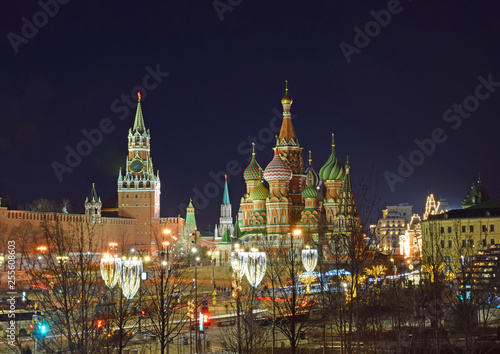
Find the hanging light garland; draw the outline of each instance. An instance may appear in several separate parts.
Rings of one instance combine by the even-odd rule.
[[[121,259],[113,257],[109,254],[105,254],[103,258],[101,258],[100,263],[100,267],[101,275],[104,281],[106,286],[111,289],[115,287],[118,282],[120,275],[120,267]]]
[[[123,294],[127,299],[131,300],[135,295],[139,289],[141,280],[141,274],[143,270],[143,264],[142,260],[134,259],[121,260],[119,283],[122,290]]]
[[[249,252],[246,252],[246,263],[245,272],[247,279],[251,285],[255,288],[259,285],[263,278],[265,274],[267,262],[266,253],[264,252],[259,252],[255,249],[253,249]]]

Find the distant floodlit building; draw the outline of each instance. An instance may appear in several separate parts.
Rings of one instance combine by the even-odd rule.
[[[500,241],[500,201],[494,200],[488,197],[484,200],[487,195],[479,180],[474,190],[469,192],[462,205],[463,209],[448,210],[442,213],[428,216],[428,218],[422,221],[422,247],[424,262],[442,262],[445,269],[451,269],[463,256],[468,257],[488,253],[490,248],[496,248]],[[480,189],[475,189],[479,185]]]
[[[407,203],[402,203],[392,206],[388,206],[382,211],[383,215],[381,219],[379,219],[375,229],[375,234],[378,250],[385,254],[400,254],[400,239],[405,233],[407,229],[407,225],[412,221],[412,206]]]

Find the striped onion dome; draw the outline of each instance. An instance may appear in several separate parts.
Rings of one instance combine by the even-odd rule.
[[[292,172],[290,168],[281,158],[279,154],[277,149],[275,149],[275,155],[274,157],[265,169],[263,174],[266,181],[270,182],[271,181],[287,181],[291,180],[292,176]]]
[[[332,142],[332,151],[330,156],[324,166],[320,170],[319,174],[322,181],[342,180],[346,176],[346,172],[345,168],[336,157],[334,147],[333,140]]]
[[[266,200],[269,195],[269,190],[263,185],[261,181],[259,181],[256,187],[254,187],[250,193],[250,196],[252,200]]]
[[[247,167],[244,171],[244,177],[245,181],[252,180],[260,180],[262,177],[262,170],[260,166],[257,162],[255,158],[255,153],[252,153],[252,157],[251,161]]]
[[[314,199],[318,197],[318,193],[317,188],[316,188],[312,185],[309,182],[308,184],[304,190],[302,191],[302,195],[304,199]]]

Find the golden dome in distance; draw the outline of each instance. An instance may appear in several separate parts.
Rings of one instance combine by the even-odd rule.
[[[282,99],[281,98],[281,103],[282,105],[287,104],[292,104],[293,101],[291,97],[289,97],[288,92],[288,82],[286,79],[285,84],[285,93]]]

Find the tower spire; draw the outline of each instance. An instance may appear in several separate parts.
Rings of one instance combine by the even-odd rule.
[[[229,195],[228,190],[227,178],[227,174],[225,174],[225,180],[224,191],[222,204],[229,205],[230,203]]]
[[[308,161],[309,165],[312,165],[312,153],[310,149],[309,152],[309,160]]]
[[[136,112],[133,129],[134,132],[138,132],[142,135],[145,131],[145,126],[140,102],[141,100],[141,94],[139,90],[137,94],[138,100],[137,108]]]
[[[291,114],[290,107],[293,102],[292,98],[288,95],[288,82],[286,79],[285,84],[285,92],[283,97],[281,101],[283,108],[283,120],[279,136],[279,145],[286,146],[299,146],[298,140],[291,119]]]

